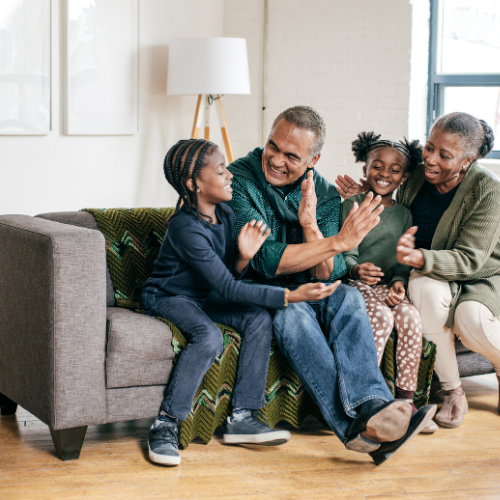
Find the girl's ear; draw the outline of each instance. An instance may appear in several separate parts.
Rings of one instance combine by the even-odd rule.
[[[398,186],[398,187],[406,181],[408,177],[408,174],[404,174]]]
[[[193,182],[191,178],[190,178],[186,181],[186,185],[187,189],[191,192],[194,192],[194,186]]]
[[[367,174],[366,163],[363,167],[363,177],[366,178],[367,176]]]

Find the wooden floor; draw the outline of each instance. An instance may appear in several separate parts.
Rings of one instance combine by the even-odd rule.
[[[48,428],[21,407],[15,416],[0,417],[0,499],[161,499],[226,498],[243,500],[260,499],[280,500],[297,499],[412,499],[440,499],[463,498],[500,499],[500,417],[496,411],[498,389],[495,375],[487,375],[463,380],[470,408],[464,424],[456,430],[441,429],[432,436],[419,435],[384,464],[376,468],[369,456],[346,451],[333,434],[311,419],[301,430],[292,430],[292,441],[282,447],[270,448],[223,446],[218,435],[208,445],[192,444],[182,452],[182,464],[174,469],[155,466],[147,458],[147,431],[153,419],[89,427],[80,460],[63,462],[55,457]]]

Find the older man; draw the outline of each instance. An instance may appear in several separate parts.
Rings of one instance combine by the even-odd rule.
[[[355,206],[339,231],[340,198],[334,186],[315,171],[325,139],[325,125],[320,115],[313,108],[298,106],[285,111],[276,118],[264,149],[258,148],[229,165],[229,170],[234,174],[232,207],[237,217],[236,233],[249,220],[262,220],[271,230],[271,235],[253,259],[248,277],[257,282],[291,288],[310,281],[332,282],[347,273],[341,252],[357,247],[367,233],[378,223],[382,209],[379,205],[380,197],[373,199],[370,193],[360,206]],[[349,286],[341,285],[330,297],[316,302],[292,304],[275,314],[274,329],[278,344],[321,411],[327,423],[348,449],[370,453],[376,464],[381,463],[419,431],[435,413],[435,405],[424,407],[412,416],[411,405],[406,401],[394,400],[378,367],[373,335],[361,294]]]

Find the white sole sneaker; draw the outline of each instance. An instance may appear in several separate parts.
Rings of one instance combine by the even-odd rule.
[[[178,466],[181,462],[181,456],[176,457],[172,456],[157,454],[152,451],[148,444],[149,456],[150,460],[155,463],[168,466]]]
[[[285,443],[291,439],[291,435],[289,431],[282,430],[280,431],[274,431],[266,433],[252,434],[223,434],[223,440],[225,444],[254,444],[266,446],[277,446]]]

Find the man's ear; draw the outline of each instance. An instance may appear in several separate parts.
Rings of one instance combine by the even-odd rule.
[[[186,181],[186,185],[187,189],[191,192],[194,192],[194,186],[193,182],[191,178],[190,178]]]
[[[309,163],[306,168],[314,168],[316,164],[320,158],[321,154],[317,154],[317,155],[313,157]]]

